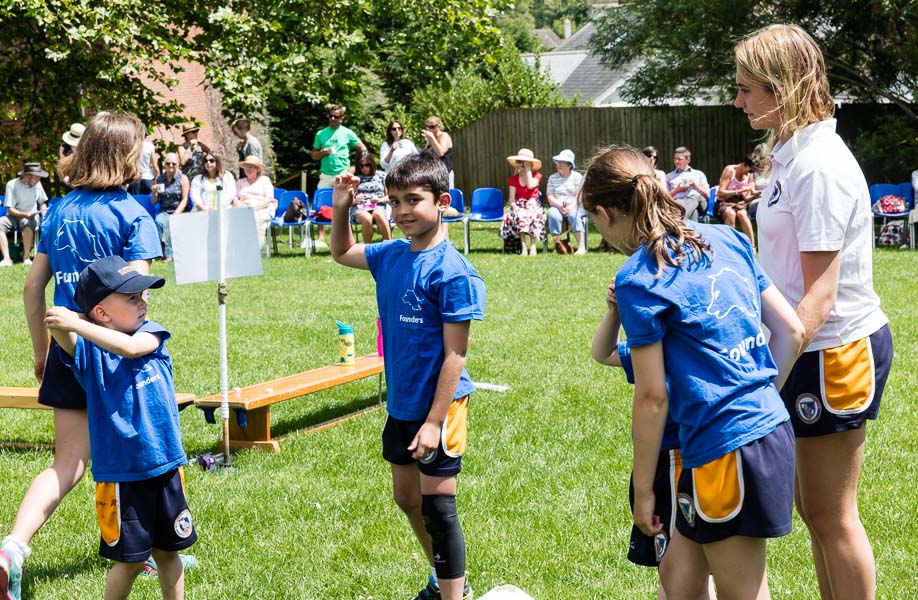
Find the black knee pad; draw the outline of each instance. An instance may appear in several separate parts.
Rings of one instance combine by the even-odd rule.
[[[422,514],[426,529],[431,536],[434,555],[435,567],[438,579],[456,579],[465,576],[465,544],[457,513],[455,496],[449,495],[422,495]]]

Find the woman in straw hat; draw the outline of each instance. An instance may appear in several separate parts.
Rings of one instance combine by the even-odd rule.
[[[204,153],[211,151],[207,145],[201,142],[197,137],[201,127],[193,122],[182,126],[182,134],[185,139],[182,145],[178,147],[178,153],[181,170],[190,180],[203,171],[204,167]]]
[[[515,173],[508,179],[509,193],[508,197],[509,211],[505,214],[500,231],[500,238],[507,239],[519,237],[522,243],[522,255],[536,255],[537,249],[536,242],[545,240],[545,216],[541,207],[539,186],[542,175],[538,172],[542,164],[529,149],[523,148],[517,154],[507,157],[508,162],[514,167]]]
[[[59,159],[61,159],[72,154],[74,149],[79,145],[80,139],[86,127],[81,123],[75,123],[71,125],[69,130],[62,135],[63,142],[59,147]]]
[[[257,156],[249,156],[239,164],[246,176],[237,182],[236,195],[233,201],[233,207],[249,207],[254,210],[258,234],[260,249],[264,249],[266,238],[267,229],[276,212],[277,202],[274,196],[274,188],[269,178],[263,174],[266,166]]]

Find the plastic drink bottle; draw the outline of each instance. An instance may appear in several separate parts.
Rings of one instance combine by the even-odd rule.
[[[339,351],[339,356],[338,365],[348,365],[353,366],[355,363],[355,345],[353,327],[337,320],[338,329]]]

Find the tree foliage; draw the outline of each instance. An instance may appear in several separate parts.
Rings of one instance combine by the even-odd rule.
[[[811,33],[822,47],[834,93],[843,93],[854,99],[866,101],[884,100],[897,104],[909,117],[918,121],[918,116],[909,105],[909,97],[918,96],[918,4],[912,0],[834,0],[830,1],[768,0],[701,0],[685,3],[673,3],[666,0],[623,0],[619,9],[609,9],[596,21],[597,31],[591,42],[592,48],[609,66],[616,67],[638,57],[644,60],[624,89],[625,98],[638,103],[655,103],[667,98],[691,99],[710,89],[721,90],[728,97],[732,94],[735,69],[733,51],[736,42],[749,33],[770,24],[786,22],[799,24]]]

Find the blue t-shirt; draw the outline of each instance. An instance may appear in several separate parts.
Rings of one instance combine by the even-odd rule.
[[[100,190],[77,188],[50,206],[41,226],[42,233],[37,251],[48,256],[55,286],[54,304],[79,312],[83,310],[73,301],[79,274],[88,264],[106,256],[119,255],[127,261],[162,257],[161,244],[154,221],[149,214],[135,199],[122,189]]]
[[[666,375],[670,388],[670,413],[678,425],[683,466],[689,468],[699,466],[764,436],[789,418],[779,394],[772,383],[777,371],[761,326],[761,292],[772,284],[754,258],[748,239],[732,228],[690,223],[713,249],[713,254],[678,268],[667,266],[659,279],[653,279],[657,269],[655,261],[642,246],[627,260],[616,276],[616,292],[620,314],[630,348],[662,342]]]
[[[671,411],[667,411],[663,435],[661,442],[661,452],[667,452],[671,450],[679,448],[679,430],[678,426],[673,419]],[[634,385],[634,377],[633,364],[631,358],[631,351],[626,342],[621,342],[617,345],[622,368],[625,373],[627,382]],[[667,380],[666,385],[669,402],[673,402],[672,391]]]
[[[125,482],[149,479],[170,471],[187,462],[181,439],[171,359],[164,345],[170,334],[158,323],[146,320],[138,330],[160,336],[160,346],[149,354],[131,359],[111,353],[78,336],[73,359],[64,354],[64,361],[73,371],[78,381],[86,391],[93,477],[96,482]]]
[[[409,421],[425,419],[432,405],[440,372],[444,359],[443,324],[483,319],[486,292],[484,282],[473,267],[447,240],[432,248],[417,252],[410,251],[410,240],[398,239],[365,246],[365,255],[371,272],[377,283],[377,299],[383,332],[388,413],[396,419]],[[475,389],[464,368],[453,399],[470,394]]]

